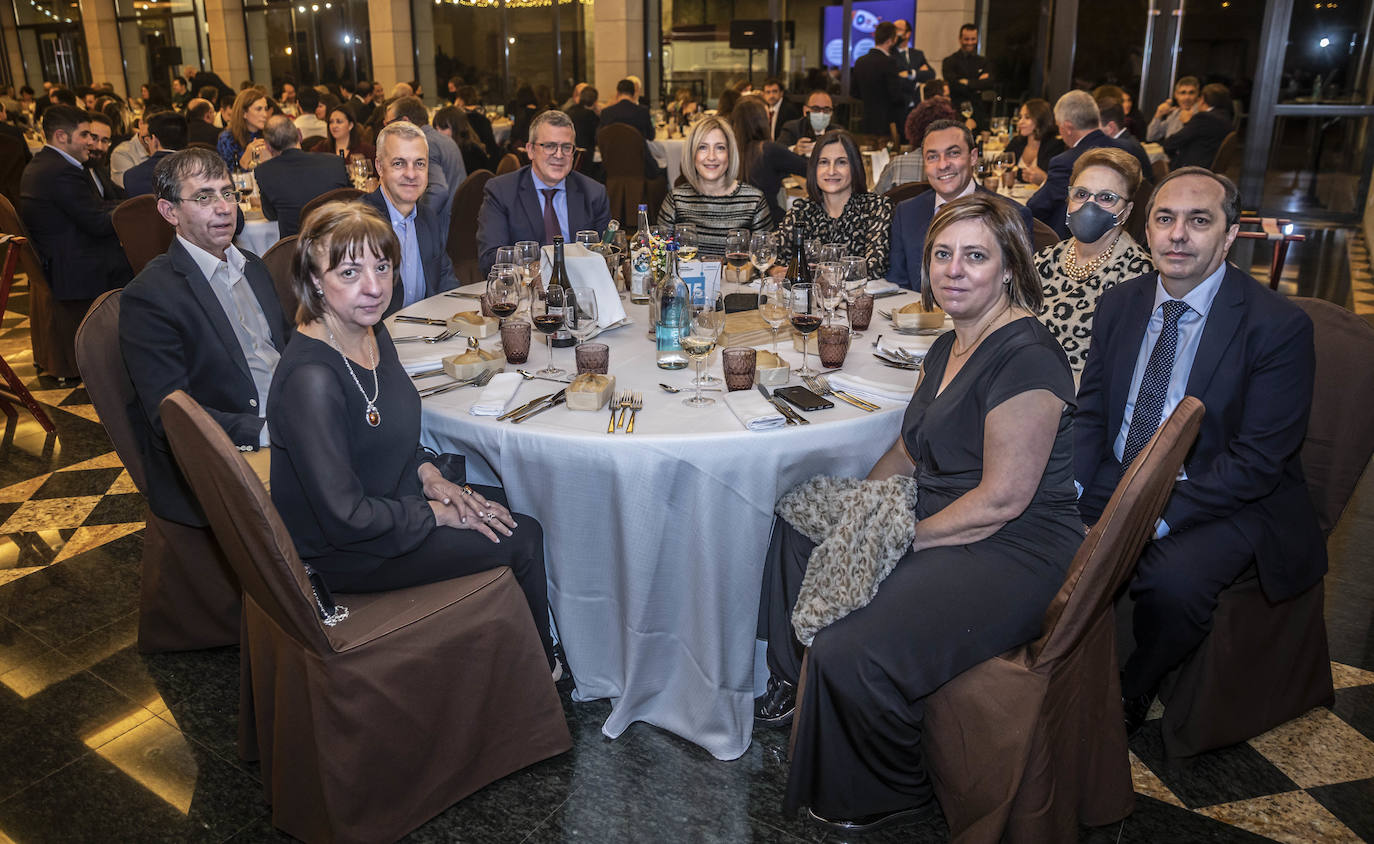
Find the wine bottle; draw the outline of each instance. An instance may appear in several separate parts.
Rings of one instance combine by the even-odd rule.
[[[609,246],[614,240],[620,226],[619,221],[611,218],[603,235],[602,243]]]
[[[679,274],[675,245],[669,244],[667,272],[655,291],[655,298],[659,301],[658,317],[655,327],[657,367],[667,370],[679,370],[688,366],[688,358],[683,349],[681,340],[690,328],[690,309],[691,293]]]
[[[552,346],[559,348],[569,347],[575,345],[575,341],[569,329],[569,323],[575,321],[577,312],[576,301],[567,271],[564,254],[564,242],[562,236],[555,236],[553,243],[554,260],[549,283],[549,288],[558,287],[563,289],[564,298],[563,317],[563,324],[551,338]]]
[[[651,274],[651,249],[647,204],[639,204],[638,209],[638,225],[636,233],[631,243],[630,301],[635,304],[647,304],[653,291],[649,289]]]
[[[793,235],[792,254],[787,266],[784,278],[787,286],[797,283],[808,283],[812,281],[812,274],[805,251],[803,232],[800,226],[794,226]]]

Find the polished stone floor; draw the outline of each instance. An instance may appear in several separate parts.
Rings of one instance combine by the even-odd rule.
[[[238,649],[146,656],[136,651],[136,612],[144,504],[114,454],[84,392],[35,376],[28,351],[27,298],[21,283],[0,323],[0,351],[49,410],[59,434],[48,438],[23,411],[0,443],[0,842],[253,841],[285,840],[272,827],[255,766],[235,756]],[[1131,742],[1137,798],[1134,815],[1108,828],[1082,831],[1089,842],[1374,841],[1374,556],[1374,475],[1370,472],[1330,542],[1331,572],[1326,581],[1328,625],[1337,702],[1244,744],[1178,764],[1163,758],[1157,722]],[[816,827],[781,811],[787,733],[760,728],[744,758],[724,764],[674,735],[640,724],[612,742],[599,729],[610,708],[605,702],[573,704],[565,691],[563,704],[574,738],[573,750],[488,786],[412,833],[410,841],[538,842],[553,841],[826,841]],[[1374,291],[1365,244],[1346,230],[1331,230],[1295,252],[1284,277],[1297,291],[1374,313]],[[940,841],[948,837],[941,821],[866,838],[871,841]]]

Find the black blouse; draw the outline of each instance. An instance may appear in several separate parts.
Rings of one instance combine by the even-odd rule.
[[[893,209],[891,201],[884,196],[872,192],[851,194],[840,217],[831,217],[823,206],[806,198],[797,199],[788,211],[780,227],[780,262],[785,263],[790,259],[794,228],[801,226],[804,238],[818,238],[824,243],[842,243],[845,248],[845,255],[864,256],[867,262],[871,278],[885,277],[889,267],[891,224]]]
[[[380,359],[378,369],[380,426],[373,428],[365,421],[366,403],[339,353],[328,344],[298,332],[281,357],[268,396],[268,419],[272,445],[271,496],[303,559],[319,571],[368,570],[388,558],[416,549],[437,525],[417,473],[427,453],[418,447],[422,404],[412,381],[404,370],[387,331],[379,324],[375,330]],[[370,396],[373,388],[373,372],[353,362],[353,371]]]

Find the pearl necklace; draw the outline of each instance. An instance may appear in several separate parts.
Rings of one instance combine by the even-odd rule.
[[[379,426],[381,420],[380,413],[375,404],[380,392],[378,370],[372,346],[366,343],[369,361],[374,377],[374,394],[370,399],[362,387],[349,359],[342,349],[326,321],[325,326],[330,345],[338,351],[352,379],[366,402],[365,419],[368,425],[375,428]]]
[[[1077,251],[1076,243],[1069,246],[1064,255],[1064,270],[1067,276],[1076,281],[1081,281],[1093,275],[1112,255],[1122,233],[1118,232],[1111,245],[1096,257],[1084,265],[1079,266],[1076,255]]]

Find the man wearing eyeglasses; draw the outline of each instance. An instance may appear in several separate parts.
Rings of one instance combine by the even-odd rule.
[[[550,110],[538,114],[531,123],[526,151],[532,163],[513,172],[491,179],[485,187],[483,203],[479,213],[477,233],[480,271],[485,275],[495,261],[497,249],[524,240],[536,241],[545,245],[552,244],[554,236],[562,236],[566,242],[572,242],[577,231],[591,229],[603,232],[610,218],[609,202],[604,186],[572,169],[575,132],[571,119],[562,111]]]
[[[776,139],[778,143],[790,147],[799,155],[809,156],[815,139],[829,129],[833,119],[834,108],[832,99],[829,93],[823,90],[815,90],[808,95],[801,117],[784,123],[778,129]]]
[[[143,456],[150,509],[161,518],[187,525],[204,526],[208,523],[170,453],[159,416],[159,404],[171,391],[184,390],[201,404],[243,452],[264,448],[269,444],[265,407],[273,372],[292,331],[264,263],[257,255],[239,250],[232,242],[237,223],[239,198],[224,162],[214,151],[192,148],[165,157],[154,169],[153,185],[159,214],[177,230],[168,252],[152,260],[122,292],[119,331],[121,351],[138,401],[129,414]]]

